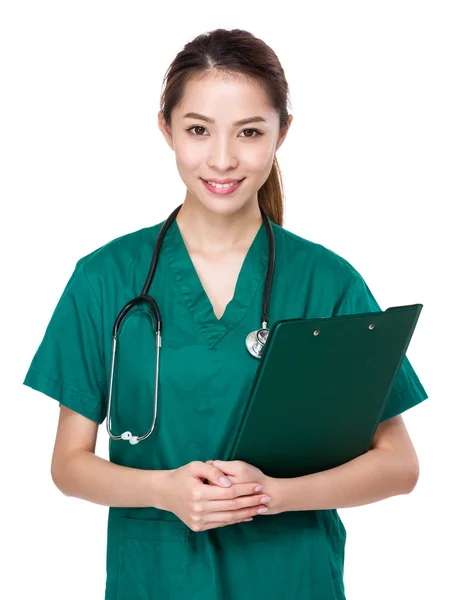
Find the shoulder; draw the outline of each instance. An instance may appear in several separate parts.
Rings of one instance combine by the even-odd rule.
[[[152,248],[164,222],[160,223],[127,233],[112,239],[83,256],[77,262],[77,268],[81,268],[85,272],[87,276],[92,276],[109,275],[113,270],[121,268],[126,269],[133,266],[145,244]]]
[[[345,293],[352,285],[362,277],[356,268],[345,258],[328,247],[322,244],[300,236],[287,229],[276,224],[272,223],[274,234],[281,251],[287,264],[293,263],[297,269],[305,269],[306,273],[322,281],[333,281],[337,283]]]

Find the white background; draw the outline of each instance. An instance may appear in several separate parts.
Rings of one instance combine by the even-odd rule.
[[[421,476],[413,493],[364,506],[339,510],[347,531],[345,578],[347,600],[454,599],[455,534],[454,497],[450,492],[454,475],[454,297],[455,219],[449,216],[455,205],[455,19],[453,2],[430,1],[336,2],[197,2],[176,5],[137,1],[3,2],[0,15],[1,105],[1,328],[2,546],[4,550],[0,596],[16,598],[102,599],[104,593],[107,508],[62,495],[51,481],[50,467],[59,403],[21,384],[57,302],[79,258],[116,237],[162,221],[186,196],[171,150],[156,125],[162,79],[175,54],[196,35],[219,27],[247,29],[270,45],[278,55],[289,81],[294,119],[287,139],[276,155],[284,176],[286,210],[284,227],[345,257],[363,276],[382,307],[421,302],[424,306],[407,354],[430,398],[403,415],[420,460]],[[100,429],[96,452],[107,459],[107,436],[104,424]]]

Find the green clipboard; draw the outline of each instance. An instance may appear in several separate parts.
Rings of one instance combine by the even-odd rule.
[[[239,429],[223,460],[243,460],[258,467],[267,475],[273,477],[295,477],[325,470],[341,465],[368,451],[417,323],[423,304],[389,307],[384,311],[322,318],[281,320],[274,323],[270,330],[251,388]]]

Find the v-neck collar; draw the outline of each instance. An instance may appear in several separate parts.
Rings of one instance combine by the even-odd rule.
[[[244,259],[237,281],[233,297],[226,306],[222,316],[219,320],[214,313],[212,304],[202,284],[188,251],[176,220],[174,218],[163,240],[162,251],[165,256],[174,275],[188,309],[201,333],[212,348],[232,329],[243,319],[254,297],[260,282],[265,280],[268,257],[268,242],[266,228],[263,221],[256,234]],[[258,319],[259,323],[261,319],[260,313]]]

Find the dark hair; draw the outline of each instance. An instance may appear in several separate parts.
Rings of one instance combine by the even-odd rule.
[[[210,71],[218,71],[230,74],[237,74],[254,80],[263,86],[272,107],[278,113],[280,130],[287,125],[289,115],[287,110],[288,86],[283,69],[276,54],[267,44],[247,31],[238,29],[217,29],[199,35],[191,41],[178,53],[166,72],[163,82],[164,88],[161,95],[160,107],[165,123],[171,126],[171,113],[183,98],[186,85],[191,78],[203,76]],[[270,219],[283,227],[283,189],[282,178],[276,156],[274,160],[269,176],[258,192],[258,200],[260,205]]]

